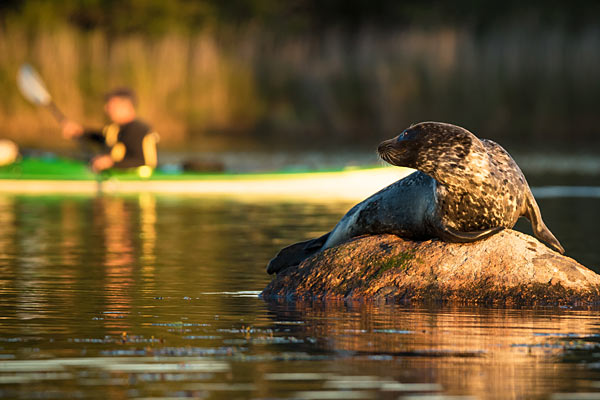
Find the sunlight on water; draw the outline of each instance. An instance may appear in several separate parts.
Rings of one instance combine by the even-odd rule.
[[[249,297],[254,298],[259,296],[261,292],[260,290],[256,291],[249,291],[221,292],[209,292],[203,293],[201,294],[208,295],[220,295],[224,296],[243,297]]]
[[[256,203],[214,199],[164,197],[148,195],[120,197],[0,196],[0,398],[174,398],[189,397],[219,399],[248,398],[346,399],[595,398],[600,392],[600,330],[596,311],[564,308],[531,310],[451,307],[414,307],[385,304],[354,303],[266,302],[257,297],[271,278],[265,272],[266,263],[282,246],[322,234],[331,228],[352,204],[343,202],[317,203]],[[600,205],[595,197],[543,197],[539,202],[547,222],[573,257],[594,268],[600,257],[593,244]]]
[[[533,194],[537,199],[548,198],[562,198],[566,197],[573,198],[600,198],[600,187],[594,186],[547,186],[543,187],[533,188]]]

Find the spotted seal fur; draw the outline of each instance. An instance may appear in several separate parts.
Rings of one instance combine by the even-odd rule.
[[[396,137],[381,143],[378,148],[378,153],[383,160],[393,165],[412,168],[418,171],[385,188],[353,207],[340,221],[332,231],[318,238],[295,244],[282,249],[267,267],[267,272],[273,273],[289,266],[295,265],[314,253],[341,243],[353,237],[368,234],[392,233],[405,238],[420,239],[437,237],[447,242],[472,242],[492,235],[505,228],[512,228],[521,215],[530,220],[535,236],[544,241],[552,248],[562,254],[564,249],[543,222],[540,211],[522,172],[510,155],[499,145],[491,140],[479,139],[466,129],[450,124],[434,122],[424,122],[409,127]]]

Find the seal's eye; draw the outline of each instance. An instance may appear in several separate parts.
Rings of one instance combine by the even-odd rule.
[[[398,135],[397,141],[411,140],[414,139],[417,133],[416,131],[406,129],[408,130],[404,130],[400,135]]]

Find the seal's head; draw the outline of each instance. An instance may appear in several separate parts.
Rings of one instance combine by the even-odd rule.
[[[461,163],[471,151],[473,147],[480,147],[481,143],[472,133],[461,127],[450,124],[435,122],[423,122],[411,126],[394,138],[382,142],[378,148],[378,153],[383,160],[393,165],[412,168],[430,174],[442,165],[451,168],[460,168]]]
[[[411,168],[424,172],[441,183],[452,186],[460,186],[464,184],[463,180],[476,178],[480,180],[485,179],[489,172],[488,158],[482,142],[474,135],[466,129],[451,124],[435,122],[423,122],[411,126],[396,137],[381,143],[378,148],[378,153],[383,160],[393,165]]]

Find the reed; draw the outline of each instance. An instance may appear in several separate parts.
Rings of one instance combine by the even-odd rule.
[[[67,27],[30,33],[16,26],[5,25],[0,32],[0,136],[12,138],[24,146],[59,148],[67,145],[49,114],[26,103],[17,92],[14,75],[20,63],[27,61],[39,68],[58,104],[73,118],[91,126],[102,124],[102,93],[115,85],[130,85],[140,94],[139,112],[161,133],[162,146],[174,148],[235,149],[242,145],[306,147],[334,143],[371,146],[382,138],[393,135],[408,124],[423,120],[440,120],[457,123],[487,137],[523,144],[550,142],[588,142],[594,139],[600,125],[600,51],[600,28],[590,27],[574,32],[558,27],[552,29],[513,23],[477,36],[469,30],[446,28],[385,31],[365,29],[351,36],[334,30],[324,34],[279,37],[262,28],[252,27],[187,34],[174,32],[152,37],[137,35],[111,37],[99,31],[83,32]]]

